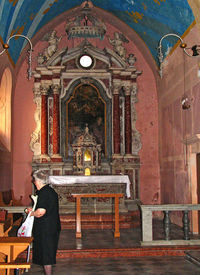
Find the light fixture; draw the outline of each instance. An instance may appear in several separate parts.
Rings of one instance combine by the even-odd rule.
[[[195,57],[199,55],[200,53],[200,45],[195,45],[189,48],[187,48],[187,45],[179,35],[172,33],[170,33],[165,35],[160,39],[158,49],[158,53],[159,65],[160,66],[159,71],[160,76],[162,79],[162,65],[164,61],[164,56],[162,50],[162,42],[166,37],[171,36],[178,38],[181,42],[180,46],[183,50],[186,55],[190,57]],[[190,50],[190,52],[187,51]]]
[[[200,51],[200,45],[194,45],[191,49],[193,52],[193,56],[195,56],[199,55]]]
[[[195,57],[199,55],[200,53],[200,45],[195,45],[189,48],[187,48],[187,45],[179,35],[172,33],[170,33],[165,35],[160,39],[158,49],[158,57],[160,65],[160,69],[159,71],[161,79],[162,77],[162,67],[164,59],[164,56],[162,50],[162,40],[169,36],[173,36],[179,39],[181,42],[180,46],[185,54],[190,57]],[[186,96],[185,91],[185,60],[184,63],[184,77],[183,84],[184,88],[183,96],[181,100],[181,105],[183,110],[187,110],[190,109],[190,101],[188,97]],[[191,50],[191,53],[187,51],[187,50]]]
[[[190,103],[188,97],[184,96],[181,101],[183,111],[184,110],[186,110],[190,108]]]
[[[198,66],[197,77],[200,78],[200,63],[198,63]]]
[[[10,36],[6,43],[4,45],[3,43],[3,48],[4,48],[0,53],[1,56],[5,51],[9,49],[9,43],[12,38],[16,37],[20,37],[24,38],[29,42],[30,48],[28,51],[28,63],[27,78],[30,80],[32,76],[32,71],[31,67],[32,59],[32,55],[33,49],[32,44],[30,40],[27,36],[19,34],[15,34],[15,35]]]

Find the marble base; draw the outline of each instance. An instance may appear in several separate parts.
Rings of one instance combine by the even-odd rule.
[[[175,245],[200,245],[200,240],[168,240],[170,241],[164,240],[155,240],[153,241],[142,241],[141,244],[143,246],[163,246],[170,245],[168,246]]]

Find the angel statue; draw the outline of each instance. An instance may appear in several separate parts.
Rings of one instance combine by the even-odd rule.
[[[111,45],[112,45],[115,52],[124,60],[126,60],[126,49],[123,45],[123,43],[127,43],[130,41],[126,39],[126,38],[122,33],[114,32],[114,38],[112,39],[110,39],[109,35],[108,37],[109,41]]]
[[[47,41],[49,44],[47,48],[46,47],[43,54],[40,53],[40,54],[39,58],[38,63],[43,63],[45,61],[49,60],[53,55],[56,51],[58,46],[58,44],[62,38],[62,36],[58,37],[56,35],[56,30],[54,30],[50,32],[46,34],[45,34],[42,40],[43,41]]]

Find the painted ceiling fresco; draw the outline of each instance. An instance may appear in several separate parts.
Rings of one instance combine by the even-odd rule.
[[[168,33],[175,33],[182,36],[188,28],[192,25],[195,20],[191,8],[186,0],[92,0],[93,5],[109,12],[116,16],[123,21],[135,31],[141,38],[145,42],[156,62],[158,62],[157,57],[157,50],[158,44],[162,36]],[[25,35],[30,39],[47,23],[62,13],[68,10],[78,6],[84,2],[80,0],[0,0],[0,38],[2,43],[7,41],[10,36],[14,34],[20,34]],[[10,46],[9,53],[14,63],[16,63],[20,55],[21,51],[28,41],[19,37],[16,42],[15,39],[10,40]],[[167,52],[177,41],[177,39],[173,37],[168,37],[163,40],[163,49]]]

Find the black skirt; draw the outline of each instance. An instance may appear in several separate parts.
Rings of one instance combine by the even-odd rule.
[[[40,265],[51,265],[56,264],[56,253],[58,245],[59,235],[59,233],[53,234],[49,234],[46,232],[41,232],[41,235],[38,235],[34,236],[33,245],[33,263]]]

